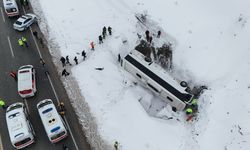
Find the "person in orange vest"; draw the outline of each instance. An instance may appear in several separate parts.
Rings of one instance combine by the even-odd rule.
[[[17,74],[13,71],[11,71],[10,74],[10,76],[14,78],[16,82],[17,80]]]
[[[91,50],[94,50],[94,42],[91,42],[90,44]]]

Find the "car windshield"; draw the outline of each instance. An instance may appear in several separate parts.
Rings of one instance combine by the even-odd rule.
[[[33,17],[27,14],[25,15],[27,18],[31,18]]]
[[[22,22],[18,21],[16,21],[15,24],[20,25],[22,25]]]

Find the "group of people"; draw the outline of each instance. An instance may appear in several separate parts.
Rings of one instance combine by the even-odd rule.
[[[27,48],[28,46],[27,39],[24,37],[22,37],[18,39],[18,42],[19,46],[23,47],[25,45]]]
[[[145,32],[146,37],[146,41],[151,44],[152,44],[153,36],[149,34],[151,33],[147,30]],[[155,37],[160,38],[161,36],[161,31],[159,30],[158,29],[157,36]],[[141,35],[137,34],[140,40],[141,36]]]
[[[112,35],[112,28],[110,26],[107,28],[105,27],[107,26],[104,26],[102,31],[102,35],[100,35],[98,39],[99,39],[99,44],[102,44],[104,39],[106,38],[107,34],[107,29],[109,34],[110,35]]]
[[[73,65],[70,63],[69,56],[67,55],[64,59],[63,55],[60,59],[61,62],[63,67],[65,67],[68,63],[69,66]],[[62,72],[62,76],[66,76],[65,77],[71,74],[64,68]],[[83,60],[85,60],[87,56],[86,57],[86,53],[84,49],[81,54],[81,55],[83,58]],[[73,60],[74,60],[76,65],[78,65],[78,59],[76,55]]]
[[[191,104],[187,105],[187,108],[186,106],[185,110],[187,117],[186,121],[188,121],[192,120],[192,119],[198,111],[198,100],[194,98],[193,100],[192,98]]]

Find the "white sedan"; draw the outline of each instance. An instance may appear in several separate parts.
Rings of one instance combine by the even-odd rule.
[[[13,25],[14,29],[19,31],[23,31],[25,30],[35,22],[37,21],[37,19],[36,15],[29,13],[30,14],[26,14],[17,19]]]

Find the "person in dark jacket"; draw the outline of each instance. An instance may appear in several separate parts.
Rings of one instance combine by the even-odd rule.
[[[161,33],[160,29],[157,33],[157,38],[160,38],[161,34]]]
[[[99,37],[99,44],[103,43],[103,40],[101,34]]]
[[[62,74],[62,76],[66,76],[65,77],[69,75],[70,73],[65,70],[67,69],[63,69]]]
[[[66,59],[63,57],[61,57],[60,60],[62,63],[63,68],[66,64],[65,65]]]
[[[78,60],[76,56],[75,56],[74,60],[77,66],[78,63]]]
[[[83,60],[87,59],[86,58],[86,53],[83,49],[82,54]]]
[[[107,31],[106,33],[107,30],[105,26],[103,28],[103,33],[106,37]]]
[[[108,29],[109,35],[112,35],[112,29],[109,25]]]

